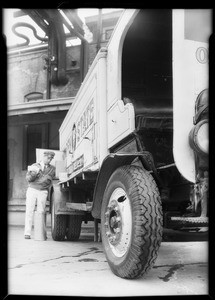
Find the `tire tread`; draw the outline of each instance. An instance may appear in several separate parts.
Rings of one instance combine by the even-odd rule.
[[[117,268],[112,268],[112,271],[118,276],[131,279],[140,277],[147,273],[152,267],[157,257],[159,248],[162,240],[162,223],[163,225],[162,215],[161,202],[158,188],[151,174],[140,167],[132,166],[124,166],[120,168],[124,177],[130,182],[130,187],[128,192],[129,196],[132,200],[133,213],[133,219],[135,230],[133,241],[129,251],[130,251],[127,261],[123,265],[123,267]]]

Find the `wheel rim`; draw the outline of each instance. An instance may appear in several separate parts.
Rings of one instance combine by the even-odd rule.
[[[122,257],[127,251],[129,247],[131,238],[132,222],[132,218],[130,201],[125,191],[121,188],[116,188],[113,192],[109,200],[107,208],[105,214],[105,233],[109,244],[111,249],[115,256]]]

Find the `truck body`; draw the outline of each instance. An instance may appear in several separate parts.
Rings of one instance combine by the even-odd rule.
[[[128,9],[122,14],[107,46],[98,52],[59,130],[60,142],[60,150],[63,160],[59,164],[58,179],[54,184],[50,195],[52,220],[52,236],[54,240],[78,240],[82,222],[91,220],[101,223],[101,237],[108,262],[113,273],[123,278],[137,278],[146,273],[152,266],[156,258],[162,238],[163,227],[169,228],[196,227],[208,226],[208,214],[207,210],[208,192],[208,67],[209,39],[211,32],[211,10],[182,10]]]

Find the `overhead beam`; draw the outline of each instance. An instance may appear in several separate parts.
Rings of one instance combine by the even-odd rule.
[[[63,12],[67,17],[72,24],[74,28],[72,28],[68,21],[60,14],[60,11],[59,13],[61,17],[63,23],[71,33],[75,35],[75,36],[88,43],[87,39],[84,36],[84,31],[82,28],[81,31],[77,25],[76,25],[74,20],[72,21],[71,17],[70,19],[70,14],[67,12],[66,14],[64,10],[62,10]]]
[[[36,24],[47,34],[48,34],[48,31],[49,25],[45,22],[43,17],[41,13],[44,10],[40,9],[22,9],[23,13],[24,12],[31,17]],[[47,21],[48,23],[48,20]]]
[[[84,36],[83,23],[82,21],[77,14],[77,11],[74,9],[62,9],[62,10],[69,20],[70,20],[74,27],[75,31],[82,35],[83,36]]]
[[[87,41],[84,36],[84,31],[82,28],[82,22],[75,12],[72,12],[72,10],[62,10],[71,22],[74,28],[72,28],[68,21],[65,19],[57,9],[22,9],[22,15],[26,14],[30,16],[43,31],[48,35],[49,25],[44,21],[46,20],[49,24],[50,20],[50,15],[54,15],[58,16],[69,31],[71,35],[71,37],[77,37],[84,41],[88,42]]]

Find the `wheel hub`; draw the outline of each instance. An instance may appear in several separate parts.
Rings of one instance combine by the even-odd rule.
[[[130,203],[128,198],[125,192],[122,188],[118,188],[114,190],[111,196],[106,210],[105,217],[105,233],[107,237],[109,243],[112,250],[116,256],[120,257],[126,253],[130,241],[131,231],[131,212]]]
[[[105,217],[106,235],[108,236],[110,244],[115,244],[120,240],[121,230],[122,232],[121,223],[121,218],[120,211],[118,206],[118,202],[116,200],[112,200],[109,204],[107,208],[107,213],[106,211]]]

